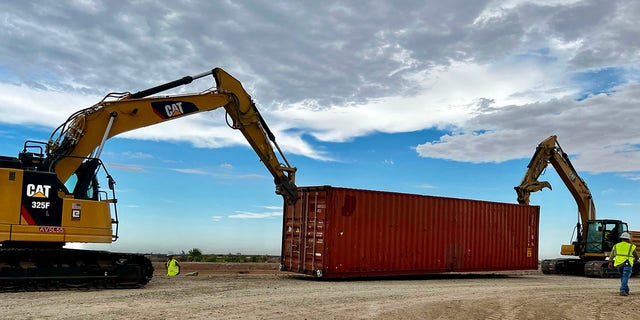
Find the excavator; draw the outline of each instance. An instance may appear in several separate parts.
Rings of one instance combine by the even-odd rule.
[[[116,288],[133,288],[145,286],[153,277],[153,266],[149,259],[141,254],[65,248],[67,243],[112,243],[118,239],[118,217],[115,181],[100,158],[105,143],[108,139],[124,132],[220,108],[225,108],[227,124],[232,128],[240,130],[261,161],[273,176],[277,194],[281,195],[287,203],[295,203],[297,195],[295,180],[296,168],[290,165],[256,106],[239,81],[220,68],[215,68],[210,71],[176,80],[138,92],[110,93],[93,106],[75,112],[52,133],[47,142],[27,140],[17,157],[0,156],[0,290],[42,290],[81,287]],[[210,75],[214,77],[216,87],[194,94],[170,95],[155,95]],[[100,183],[106,181],[108,190],[102,189]]]
[[[562,149],[555,134],[539,143],[531,160],[528,165],[526,173],[519,186],[515,187],[518,204],[529,205],[530,193],[539,191],[545,188],[553,189],[549,181],[537,181],[550,162],[576,201],[580,218],[574,230],[575,238],[570,245],[561,245],[561,255],[570,256],[575,258],[546,259],[541,261],[541,271],[545,274],[565,274],[595,277],[613,277],[618,276],[617,270],[608,267],[608,257],[613,247],[619,240],[619,236],[624,232],[629,232],[627,223],[619,220],[609,219],[596,219],[596,212],[592,195],[586,183],[578,174],[567,155]]]

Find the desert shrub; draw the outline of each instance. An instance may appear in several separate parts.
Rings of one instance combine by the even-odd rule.
[[[202,251],[196,248],[192,248],[188,253],[189,261],[199,262],[203,260],[203,256]]]

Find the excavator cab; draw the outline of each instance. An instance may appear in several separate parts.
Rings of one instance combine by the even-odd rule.
[[[586,248],[585,249],[586,254],[593,253],[597,253],[610,252],[615,244],[619,241],[619,236],[624,232],[628,232],[628,227],[626,223],[618,220],[594,220],[592,221],[588,221],[587,230]]]
[[[570,245],[562,245],[561,252],[562,255],[577,256],[588,259],[595,258],[607,258],[613,247],[619,240],[619,236],[624,232],[628,232],[628,225],[624,221],[607,219],[605,220],[593,220],[587,221],[587,225],[583,234],[578,233],[578,239]],[[580,231],[580,223],[576,228]]]

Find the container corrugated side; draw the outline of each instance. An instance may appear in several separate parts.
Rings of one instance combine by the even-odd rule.
[[[423,274],[447,272],[465,272],[538,269],[538,239],[539,207],[505,203],[378,191],[321,186],[321,187],[299,187],[299,200],[293,205],[286,205],[284,209],[281,260],[282,270],[324,277],[357,277]]]

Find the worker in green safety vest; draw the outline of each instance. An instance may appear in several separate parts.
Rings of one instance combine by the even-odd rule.
[[[178,262],[174,257],[172,254],[168,254],[167,257],[167,261],[165,264],[165,266],[167,270],[167,276],[173,277],[174,276],[178,275],[180,272],[180,266]]]
[[[629,292],[628,281],[632,273],[634,263],[638,258],[638,254],[636,251],[636,246],[630,242],[630,234],[627,232],[623,232],[619,237],[621,241],[614,246],[609,257],[609,268],[614,267],[618,269],[621,281],[620,292],[620,296],[628,296]]]

